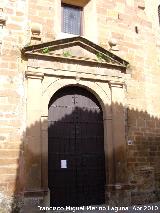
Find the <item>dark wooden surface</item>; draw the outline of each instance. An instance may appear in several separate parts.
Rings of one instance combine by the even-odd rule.
[[[52,99],[49,106],[49,145],[48,149],[49,155],[49,187],[51,191],[51,206],[65,206],[67,205],[76,206],[94,204],[101,204],[105,202],[105,170],[104,147],[103,118],[102,110],[96,98],[89,92],[83,88],[73,87],[68,87],[56,94]],[[61,168],[61,160],[66,160],[67,164],[67,168]]]

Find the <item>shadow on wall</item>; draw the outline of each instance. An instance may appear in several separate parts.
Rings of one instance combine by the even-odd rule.
[[[126,124],[127,166],[127,183],[135,186],[131,190],[131,204],[141,204],[155,202],[160,199],[160,170],[159,172],[160,164],[160,119],[150,116],[148,113],[132,109],[124,109],[124,116],[126,116]],[[90,184],[88,180],[92,183],[96,180],[98,185],[100,183],[99,191],[101,198],[100,203],[103,199],[104,188],[101,186],[104,185],[104,179],[103,166],[101,167],[103,160],[101,157],[103,152],[102,145],[103,144],[102,137],[97,136],[97,131],[103,131],[101,130],[90,128],[89,136],[91,140],[83,136],[87,136],[87,122],[91,119],[93,123],[100,116],[95,112],[84,111],[83,109],[79,109],[79,114],[82,120],[84,119],[84,124],[79,129],[80,138],[75,147],[75,137],[76,131],[75,126],[72,126],[72,122],[78,112],[73,111],[67,115],[61,116],[59,120],[55,120],[51,125],[50,141],[55,142],[54,147],[55,150],[62,150],[63,154],[66,152],[68,156],[61,156],[56,153],[52,159],[51,154],[49,160],[65,160],[67,158],[71,158],[68,153],[78,151],[81,156],[82,152],[86,156],[92,153],[93,156],[96,151],[96,147],[102,151],[100,156],[97,155],[98,161],[93,158],[91,162],[85,157],[80,163],[83,174],[79,173],[77,177],[79,181],[82,185],[87,182],[89,191]],[[28,195],[32,198],[33,204],[38,205],[38,202],[34,201],[44,194],[41,192],[46,189],[43,183],[47,181],[44,180],[46,174],[41,173],[42,164],[44,160],[41,153],[43,145],[43,141],[36,141],[37,137],[36,135],[39,134],[39,128],[46,125],[49,121],[44,121],[40,125],[39,121],[27,128],[26,132],[22,138],[23,144],[20,148],[16,181],[14,189],[14,199],[12,203],[12,213],[16,213],[21,205],[21,200],[23,200],[24,191],[29,191]],[[67,190],[71,190],[75,194],[75,187],[79,194],[85,192],[85,188],[80,185],[69,189],[66,189],[66,193],[70,200],[74,198],[70,194],[69,196]],[[88,161],[91,169],[87,181],[84,174],[86,172],[84,168]],[[121,154],[121,149],[118,148],[118,141],[114,141],[115,144],[114,153]],[[118,104],[113,104],[113,106],[118,115],[119,110],[122,110],[123,106]],[[68,178],[74,174],[74,171],[70,170],[66,176]],[[78,202],[83,202],[83,199],[77,195]],[[71,159],[71,163],[74,169],[75,161]],[[66,128],[65,123],[69,122],[71,125]],[[60,180],[53,176],[55,183]],[[52,144],[49,148],[49,152],[52,153]],[[59,164],[55,164],[54,168],[62,166]],[[93,193],[96,193],[97,187],[93,188]],[[98,199],[95,195],[96,199],[95,201],[92,195],[93,204]],[[56,131],[57,135],[55,139],[53,132]],[[111,192],[107,194],[109,200],[110,198]],[[123,200],[122,196],[117,198]],[[96,164],[96,169],[92,166]],[[117,163],[116,161],[114,166],[116,167]],[[108,182],[108,173],[106,179]],[[47,131],[47,127],[46,129],[41,131]],[[91,144],[93,140],[95,144]],[[49,168],[53,167],[49,164]],[[75,184],[72,179],[73,186]],[[63,162],[65,167],[66,162]],[[51,185],[51,180],[48,181]],[[115,184],[114,179],[112,184]],[[117,192],[113,191],[114,195]],[[116,117],[117,120],[121,118]],[[61,139],[59,144],[59,138]],[[85,153],[84,150],[88,150]],[[107,162],[105,166],[107,167]]]

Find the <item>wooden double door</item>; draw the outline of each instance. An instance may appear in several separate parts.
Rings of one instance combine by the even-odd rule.
[[[103,116],[101,106],[93,94],[82,88],[73,86],[71,87],[67,87],[60,90],[53,96],[49,104],[48,135],[48,171],[50,195],[50,206],[78,206],[94,204],[103,204],[105,201],[105,166],[104,143]]]

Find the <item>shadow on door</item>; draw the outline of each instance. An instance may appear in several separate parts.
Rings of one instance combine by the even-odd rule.
[[[51,194],[50,206],[67,206],[65,205],[75,206],[101,204],[105,203],[105,165],[104,144],[103,113],[101,107],[95,96],[83,88],[75,87],[67,87],[62,89],[55,94],[51,100],[49,106],[49,113],[48,117],[49,121],[48,134],[49,139],[48,150],[48,168],[49,186]]]

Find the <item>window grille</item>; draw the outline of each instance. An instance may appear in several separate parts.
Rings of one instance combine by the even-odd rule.
[[[71,34],[80,35],[81,35],[81,26],[82,12],[82,8],[80,7],[71,6],[71,5],[62,4],[62,32]]]

